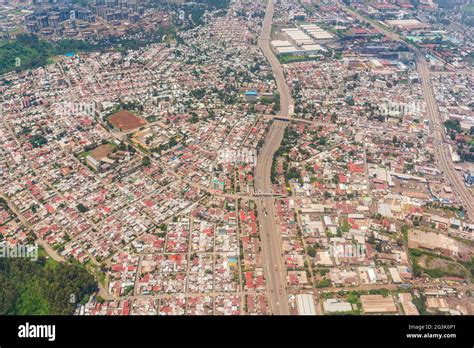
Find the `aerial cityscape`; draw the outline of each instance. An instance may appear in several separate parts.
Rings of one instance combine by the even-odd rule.
[[[155,0],[0,0],[0,285],[0,314],[15,315],[415,315],[474,315],[474,2],[467,0]]]

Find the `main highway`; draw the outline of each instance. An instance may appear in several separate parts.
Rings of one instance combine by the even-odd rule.
[[[430,121],[430,126],[432,130],[434,152],[438,165],[443,172],[448,181],[452,186],[462,201],[465,209],[470,219],[474,219],[474,199],[468,188],[464,184],[462,179],[455,170],[451,159],[451,155],[447,144],[445,141],[445,135],[443,121],[431,86],[429,69],[424,55],[418,48],[415,51],[418,70],[421,79],[422,87],[427,109],[427,113]]]
[[[275,219],[276,212],[274,198],[270,197],[265,197],[256,201],[261,238],[261,242],[268,293],[273,315],[285,315],[289,313],[287,286],[287,273],[283,254],[281,237]],[[280,109],[278,116],[289,118],[293,112],[294,106],[290,91],[285,80],[283,69],[270,47],[270,37],[274,8],[273,0],[269,0],[266,10],[258,45],[271,66],[280,96]],[[255,170],[255,185],[256,193],[272,192],[271,171],[273,156],[281,144],[288,121],[274,119],[257,158],[257,164]]]
[[[427,109],[427,114],[430,121],[431,134],[433,138],[433,145],[436,162],[447,180],[453,187],[455,192],[461,200],[466,212],[470,219],[474,219],[474,201],[473,196],[469,190],[464,184],[462,178],[456,171],[452,162],[450,152],[445,137],[443,121],[432,87],[430,77],[430,73],[425,56],[421,50],[416,46],[411,44],[406,44],[414,53],[416,57],[416,64],[421,80],[421,86]],[[349,8],[339,1],[338,5],[346,11],[352,14],[362,21],[368,22],[378,29],[386,36],[393,40],[406,43],[399,35],[388,30],[374,20],[365,17],[353,10]]]

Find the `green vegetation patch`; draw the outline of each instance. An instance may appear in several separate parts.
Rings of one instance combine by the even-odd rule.
[[[0,258],[0,314],[5,315],[72,315],[78,303],[98,289],[94,277],[81,267],[46,259],[42,250],[36,262],[25,258]]]
[[[14,41],[10,41],[0,44],[0,75],[14,70],[19,71],[43,66],[50,62],[50,57],[63,54],[73,51],[91,51],[97,49],[96,45],[91,44],[84,41],[74,40],[63,40],[53,43],[43,40],[38,39],[36,35],[23,34],[19,34]]]
[[[441,256],[428,252],[417,249],[410,249],[409,253],[412,263],[412,268],[414,276],[418,276],[424,273],[432,278],[451,277],[465,278],[469,276],[467,270],[462,264],[453,261],[446,257]]]
[[[15,40],[8,41],[0,44],[0,75],[13,71],[19,72],[25,70],[40,67],[49,63],[51,57],[65,54],[71,52],[82,52],[103,51],[109,49],[115,49],[121,51],[140,48],[149,44],[163,41],[163,37],[168,38],[173,38],[176,34],[175,27],[171,25],[166,27],[161,27],[154,31],[150,32],[143,32],[141,39],[113,38],[95,43],[79,40],[66,39],[55,42],[50,42],[39,39],[36,35],[26,34],[19,34]]]
[[[284,64],[289,63],[296,62],[311,61],[315,61],[319,60],[319,57],[317,56],[309,56],[289,55],[282,55],[284,56],[279,56],[279,61]]]

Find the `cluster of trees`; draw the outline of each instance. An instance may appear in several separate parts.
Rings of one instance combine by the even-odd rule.
[[[225,15],[230,3],[230,0],[198,0],[192,3],[188,3],[184,6],[179,7],[180,10],[184,11],[185,18],[191,18],[192,25],[187,27],[187,29],[200,25],[204,23],[203,17],[206,11],[206,10],[215,11],[216,15]]]
[[[427,269],[423,271],[430,276],[432,278],[440,278],[445,276],[450,277],[458,277],[462,278],[464,277],[464,273],[455,270],[451,271],[438,268],[434,268],[430,269]]]
[[[132,111],[136,110],[139,111],[143,111],[144,108],[142,104],[138,101],[130,101],[126,102],[120,101],[120,106],[118,110],[122,109],[123,110]]]
[[[202,18],[205,12],[205,11],[203,8],[199,7],[193,7],[191,10],[190,14],[192,22],[196,25],[200,25],[203,24],[203,20]]]
[[[452,131],[453,130],[459,133],[460,132],[462,131],[459,120],[455,120],[451,119],[444,122],[444,125],[448,131]]]
[[[175,137],[171,137],[167,144],[161,144],[157,147],[153,147],[151,150],[151,152],[155,152],[161,155],[162,152],[172,148],[177,145],[179,143],[176,136]]]
[[[467,162],[474,162],[474,141],[472,137],[474,133],[474,127],[471,128],[468,133],[471,138],[467,137],[462,138],[461,140],[457,141],[457,151],[460,156],[461,160]],[[463,133],[459,120],[453,120],[451,119],[444,122],[444,125],[452,141],[456,139],[456,134]]]
[[[149,167],[151,164],[151,160],[149,156],[144,156],[142,159],[142,166],[145,167]]]
[[[231,0],[198,0],[195,2],[204,4],[212,8],[217,9],[226,9],[229,7],[230,1]]]
[[[43,41],[39,41],[37,37],[23,34],[20,34],[15,41],[6,42],[0,45],[0,74],[3,74],[13,70],[19,71],[24,69],[35,68],[46,64],[52,48],[51,44]]]
[[[460,263],[465,267],[468,272],[468,276],[469,275],[471,279],[474,278],[474,256],[473,258],[472,256],[470,261],[464,261]]]
[[[75,207],[77,208],[79,212],[84,213],[85,213],[89,210],[86,206],[81,203],[80,203]]]
[[[30,141],[31,145],[35,148],[40,147],[47,144],[48,142],[46,138],[44,136],[40,135],[36,135],[32,137],[31,136]]]
[[[316,247],[312,245],[309,245],[307,248],[307,252],[310,257],[315,257],[316,255]]]
[[[193,90],[192,89],[191,94],[192,96],[197,99],[202,99],[206,94],[206,90],[203,88],[198,88]]]
[[[191,112],[191,117],[188,119],[190,123],[194,123],[192,124],[199,122],[199,118],[197,114],[195,112]]]
[[[35,68],[46,65],[52,56],[63,54],[73,51],[89,51],[96,50],[98,45],[89,43],[85,41],[67,39],[53,43],[38,39],[37,35],[19,34],[14,41],[8,41],[0,45],[0,75],[14,70],[19,71],[27,69]]]
[[[291,167],[287,172],[285,175],[286,180],[288,181],[292,179],[299,179],[300,177],[300,171],[295,167]]]
[[[284,133],[281,145],[275,153],[273,157],[272,167],[271,174],[271,179],[272,183],[276,183],[277,169],[277,162],[278,158],[282,156],[287,157],[292,148],[296,145],[299,134],[296,130],[290,127],[286,127]],[[298,169],[294,167],[289,168],[287,161],[283,161],[283,169],[286,173],[285,178],[287,181],[291,179],[296,179],[300,178],[300,173]]]
[[[30,34],[21,34],[17,36],[15,40],[10,41],[0,44],[0,75],[16,70],[17,72],[29,69],[40,67],[45,65],[49,62],[51,57],[64,54],[70,52],[83,52],[102,51],[113,48],[121,50],[137,49],[151,43],[161,42],[164,37],[175,36],[176,32],[174,26],[168,26],[166,27],[161,27],[154,31],[142,32],[135,34],[133,38],[129,38],[125,37],[106,39],[95,42],[79,40],[66,39],[55,42],[50,42],[39,39],[36,35]]]
[[[4,315],[71,315],[79,302],[87,300],[90,294],[97,290],[97,284],[93,276],[80,266],[62,263],[48,263],[44,257],[39,257],[37,261],[24,258],[0,258],[0,313]]]
[[[421,315],[426,315],[428,314],[426,304],[426,296],[422,293],[420,293],[419,296],[413,296],[413,300],[412,301],[413,303],[416,307]]]
[[[328,279],[324,279],[322,280],[316,284],[316,288],[320,288],[329,287],[331,285],[331,281]]]
[[[474,258],[467,262],[454,262],[447,257],[442,255],[438,255],[428,251],[424,251],[417,249],[409,249],[409,253],[412,263],[412,271],[415,276],[419,276],[423,274],[427,274],[432,278],[440,278],[446,276],[464,278],[474,275]],[[434,259],[446,260],[446,267],[440,268],[439,267],[433,268],[428,268],[430,261]],[[423,268],[419,263],[419,258],[425,255],[427,258],[427,264]]]

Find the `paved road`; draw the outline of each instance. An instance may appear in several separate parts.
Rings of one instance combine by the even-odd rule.
[[[262,243],[262,251],[264,258],[264,265],[266,274],[267,288],[269,292],[269,298],[273,314],[278,315],[290,314],[288,302],[286,268],[283,256],[281,237],[276,225],[274,199],[269,196],[257,201],[257,207]],[[290,117],[293,112],[293,101],[288,87],[286,83],[282,67],[270,48],[270,36],[274,7],[273,0],[270,0],[267,6],[266,12],[259,41],[259,46],[272,68],[280,96],[280,111],[278,115],[284,117]],[[255,184],[256,192],[273,192],[270,178],[273,156],[279,147],[288,121],[274,120],[259,154],[255,171]]]
[[[381,289],[386,289],[392,291],[404,288],[399,284],[362,284],[364,285],[352,286],[328,287],[329,288],[319,289],[315,291],[316,294],[320,294],[329,292],[350,291],[367,291]],[[454,284],[450,285],[444,284],[422,283],[406,283],[410,285],[410,288],[416,288],[428,290],[434,290],[442,288],[452,288],[458,291],[462,291],[471,290],[472,286],[464,284]],[[299,293],[298,291],[294,291],[295,295]]]
[[[445,140],[443,121],[432,89],[429,70],[424,54],[417,49],[415,51],[418,70],[421,78],[422,88],[427,108],[427,113],[430,120],[430,127],[432,132],[435,157],[438,165],[443,172],[449,183],[451,183],[455,191],[461,199],[470,219],[474,219],[474,200],[469,190],[464,184],[463,180],[455,170],[451,159],[451,155]]]
[[[421,79],[423,95],[427,106],[427,114],[430,121],[431,134],[434,140],[434,151],[437,164],[443,172],[446,179],[453,187],[455,192],[461,200],[469,218],[474,220],[474,199],[469,189],[465,186],[461,176],[455,170],[448,147],[445,141],[445,135],[444,131],[443,120],[440,114],[438,105],[431,86],[430,73],[424,54],[419,48],[410,44],[406,45],[416,54],[416,64]],[[338,3],[341,8],[354,15],[362,21],[368,22],[379,29],[385,35],[393,40],[406,43],[399,35],[386,29],[374,20],[370,20],[340,3]]]

